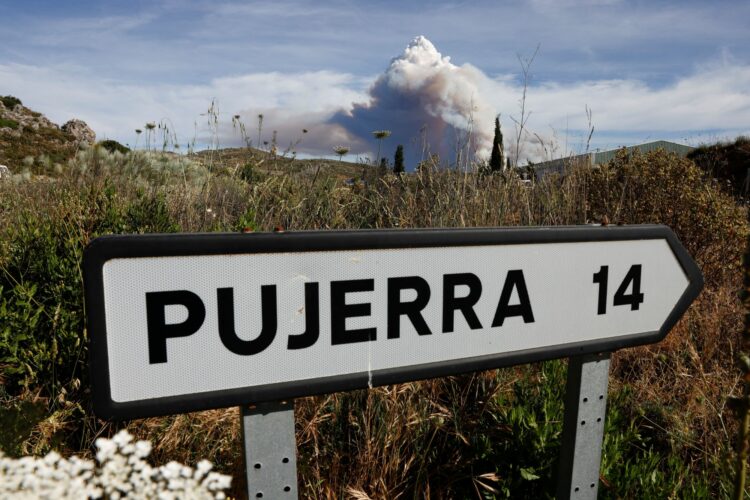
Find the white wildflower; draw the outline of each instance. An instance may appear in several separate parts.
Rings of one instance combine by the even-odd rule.
[[[116,434],[111,440],[119,447],[117,448],[123,449],[127,445],[133,440],[133,436],[127,431],[123,429]]]
[[[190,467],[182,465],[181,467],[180,474],[183,478],[191,478],[193,474],[193,471]]]
[[[152,444],[148,441],[141,440],[136,443],[135,448],[135,455],[140,458],[144,458],[148,456],[152,449]]]
[[[98,438],[95,443],[98,450],[96,456],[97,462],[103,463],[112,458],[115,454],[117,450],[117,445],[111,440],[103,438]]]
[[[181,470],[182,465],[175,461],[169,461],[166,465],[161,467],[160,471],[163,477],[167,479],[171,479],[179,477]]]
[[[200,461],[194,469],[173,461],[156,469],[145,461],[152,449],[148,441],[135,441],[127,431],[121,431],[111,439],[97,438],[97,463],[74,456],[66,459],[56,452],[51,452],[42,458],[30,457],[12,459],[0,454],[0,498],[28,499],[49,498],[72,499],[85,498],[98,499],[102,498],[115,499],[125,498],[174,500],[179,498],[198,499],[226,499],[224,491],[231,486],[231,477],[213,472],[211,463],[205,460]]]
[[[46,465],[52,466],[58,462],[61,457],[58,452],[52,451],[46,455],[43,460]]]
[[[195,475],[195,479],[199,480],[202,478],[212,470],[213,466],[211,462],[207,460],[201,460],[196,466]]]

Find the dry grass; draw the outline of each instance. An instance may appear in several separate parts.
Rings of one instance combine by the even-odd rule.
[[[661,154],[618,159],[612,166],[594,171],[574,169],[563,178],[550,177],[529,186],[513,175],[483,175],[453,172],[428,164],[417,173],[400,177],[367,169],[366,181],[347,186],[339,169],[307,166],[297,172],[241,176],[240,163],[207,165],[150,159],[140,152],[124,158],[92,149],[51,180],[0,184],[0,282],[28,280],[26,270],[12,266],[16,240],[22,220],[31,214],[64,227],[60,237],[78,250],[99,232],[135,232],[175,226],[184,231],[268,231],[280,226],[288,230],[363,228],[460,227],[583,224],[608,220],[617,223],[663,222],[671,225],[702,267],[708,286],[664,343],[616,353],[612,367],[612,392],[631,391],[632,407],[622,408],[661,454],[681,457],[687,473],[708,471],[711,487],[717,483],[716,463],[727,454],[734,425],[723,404],[738,385],[732,359],[738,345],[743,310],[735,293],[739,286],[737,269],[747,230],[743,207],[700,175],[691,163]],[[519,469],[496,469],[492,462],[524,450],[507,444],[527,432],[539,448],[534,457],[553,455],[559,426],[552,407],[560,407],[559,365],[537,365],[297,400],[296,417],[300,480],[305,498],[436,498],[501,493],[518,479]],[[137,421],[127,425],[138,437],[154,440],[154,459],[191,463],[206,457],[237,478],[244,477],[236,408]],[[9,401],[33,397],[46,401],[47,413],[24,443],[25,450],[39,454],[54,445],[70,452],[86,452],[96,436],[115,433],[115,427],[92,418],[85,377],[85,351],[81,351],[76,370],[61,382],[66,392],[53,392],[48,379],[6,395]],[[531,416],[515,415],[514,404],[530,405]],[[545,490],[541,480],[524,483],[540,495]],[[75,310],[82,307],[81,297],[63,306]],[[519,400],[519,380],[530,393]],[[46,331],[31,331],[40,339]],[[242,481],[234,483],[240,494]]]
[[[695,470],[702,470],[726,454],[728,443],[734,441],[736,423],[726,404],[728,397],[737,391],[739,386],[739,375],[733,363],[739,346],[742,317],[742,307],[733,287],[725,286],[704,291],[664,341],[659,344],[621,351],[615,354],[612,365],[612,385],[615,392],[626,385],[633,391],[633,397],[645,406],[664,410],[648,415],[640,415],[652,429],[661,444],[688,454],[688,461]],[[640,418],[634,413],[630,418]]]

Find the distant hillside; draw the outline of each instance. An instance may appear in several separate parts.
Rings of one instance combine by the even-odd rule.
[[[81,120],[72,120],[61,126],[52,122],[41,113],[27,108],[18,98],[11,96],[0,96],[0,164],[8,166],[13,173],[19,173],[28,168],[34,173],[43,173],[58,163],[63,163],[75,155],[83,143],[90,144],[95,143],[95,133]],[[239,174],[246,178],[286,173],[294,173],[311,179],[320,176],[332,176],[341,180],[365,177],[369,179],[376,173],[376,167],[329,159],[297,159],[289,154],[273,154],[267,151],[248,147],[198,151],[191,158],[206,166]],[[700,167],[714,177],[728,183],[736,195],[743,198],[750,196],[750,137],[739,137],[732,143],[719,143],[696,148],[687,155]],[[102,141],[101,146],[110,151],[117,150],[124,153],[127,149],[115,141]],[[536,165],[537,173],[544,165]]]
[[[7,165],[14,174],[28,168],[34,173],[40,173],[57,163],[63,163],[75,155],[83,143],[94,144],[96,134],[81,120],[72,120],[61,126],[52,122],[41,113],[28,108],[17,98],[12,96],[0,97],[0,164]],[[328,159],[297,159],[289,155],[274,155],[269,152],[251,148],[228,148],[201,151],[194,154],[192,158],[205,165],[224,170],[243,171],[245,175],[268,175],[292,172],[311,177],[332,175],[341,179],[360,177],[363,172],[363,165]],[[105,149],[122,151],[127,149],[113,141],[104,141],[100,143]]]
[[[25,107],[19,99],[12,96],[0,97],[0,163],[8,166],[12,172],[20,172],[24,166],[31,167],[33,163],[25,158],[32,157],[37,163],[42,156],[44,162],[52,164],[65,162],[74,155],[82,143],[94,143],[96,134],[81,120],[72,120],[61,126],[52,122],[41,113]]]
[[[206,150],[195,153],[195,158],[204,165],[240,171],[245,170],[251,170],[260,174],[295,173],[312,177],[319,175],[332,175],[341,179],[357,178],[362,176],[363,168],[370,170],[374,167],[365,167],[360,164],[328,159],[297,159],[289,155],[274,155],[268,152],[252,148],[226,148],[215,150]]]

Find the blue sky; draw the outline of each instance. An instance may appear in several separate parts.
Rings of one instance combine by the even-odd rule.
[[[536,159],[581,149],[588,124],[585,109],[590,107],[595,131],[592,147],[604,148],[664,138],[693,144],[750,133],[750,2],[679,2],[599,0],[455,1],[249,1],[77,2],[0,0],[4,28],[0,32],[0,94],[13,94],[59,123],[76,116],[87,121],[100,136],[134,144],[136,129],[148,121],[170,120],[181,141],[206,142],[205,111],[215,98],[224,124],[218,132],[221,144],[232,145],[239,140],[229,121],[238,113],[254,132],[257,113],[264,113],[266,130],[278,129],[281,142],[294,142],[304,126],[312,131],[296,146],[300,153],[323,154],[334,144],[345,143],[361,154],[372,150],[372,143],[352,130],[331,129],[330,118],[350,111],[355,103],[368,103],[372,97],[368,90],[415,37],[423,34],[451,64],[445,74],[463,70],[477,101],[481,103],[476,124],[486,128],[486,117],[500,112],[506,136],[514,134],[514,120],[519,121],[520,76],[519,54],[528,56],[538,47],[526,104],[531,113],[526,156]],[[387,111],[367,115],[375,128],[391,128]]]

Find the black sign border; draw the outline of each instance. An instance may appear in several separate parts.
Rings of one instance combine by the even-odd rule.
[[[183,413],[365,388],[370,384],[379,386],[593,353],[606,352],[662,340],[702,290],[703,280],[700,270],[669,227],[661,225],[634,225],[630,226],[569,226],[512,228],[346,230],[263,233],[219,233],[108,235],[94,239],[84,251],[83,264],[87,324],[90,341],[89,355],[94,411],[101,419],[122,420]],[[128,402],[116,402],[111,399],[104,302],[103,267],[107,260],[125,258],[321,251],[561,243],[642,240],[665,239],[689,280],[689,285],[659,330],[625,336],[411,366],[313,379]]]

